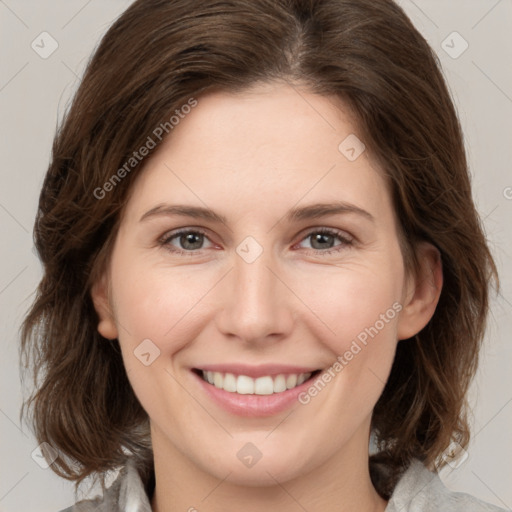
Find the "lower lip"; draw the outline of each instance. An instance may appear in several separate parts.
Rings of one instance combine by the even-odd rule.
[[[318,375],[316,375],[300,385],[288,390],[270,395],[240,394],[223,390],[216,387],[203,380],[196,372],[190,371],[206,394],[216,403],[229,412],[240,416],[253,417],[265,417],[277,414],[291,407],[293,404],[298,402],[298,395],[309,387],[314,381]]]

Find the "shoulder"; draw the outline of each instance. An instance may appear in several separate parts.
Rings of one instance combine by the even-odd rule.
[[[126,465],[122,467],[116,479],[105,491],[102,496],[98,496],[94,498],[80,501],[59,512],[124,512],[128,510],[135,512],[151,512],[151,506],[142,481],[136,468],[132,461],[128,461]]]
[[[397,512],[401,511],[416,512],[436,512],[440,510],[448,512],[505,512],[505,509],[500,508],[482,501],[468,494],[449,490],[443,483],[437,473],[431,472],[418,460],[414,460],[399,480],[389,501],[385,512]]]

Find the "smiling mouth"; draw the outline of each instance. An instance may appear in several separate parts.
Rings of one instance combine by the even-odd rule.
[[[206,382],[218,389],[233,393],[245,395],[267,395],[278,394],[302,385],[306,381],[314,379],[322,370],[316,370],[312,372],[292,374],[280,374],[273,376],[262,376],[257,378],[253,378],[245,375],[236,375],[232,373],[217,372],[198,369],[191,370]]]

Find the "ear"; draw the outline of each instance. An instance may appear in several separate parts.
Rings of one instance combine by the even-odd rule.
[[[441,256],[439,250],[429,242],[421,242],[417,248],[417,252],[419,267],[418,274],[407,276],[403,299],[403,305],[398,324],[398,340],[411,338],[423,329],[432,318],[439,300],[443,284],[443,277]]]
[[[111,339],[116,339],[118,336],[118,331],[115,323],[112,309],[109,298],[108,276],[106,272],[95,282],[91,288],[91,296],[94,306],[99,318],[98,331],[104,338]]]

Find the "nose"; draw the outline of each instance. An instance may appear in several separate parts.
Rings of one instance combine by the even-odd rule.
[[[282,270],[269,251],[265,251],[254,261],[249,263],[237,254],[234,255],[234,267],[224,281],[218,306],[217,327],[225,336],[234,337],[247,344],[261,344],[267,342],[272,342],[285,337],[290,333],[293,322],[293,293],[287,288]]]

